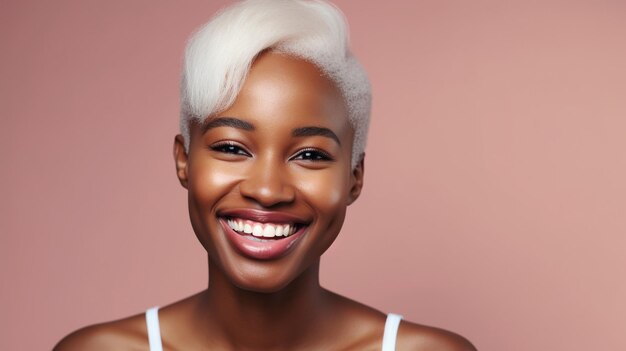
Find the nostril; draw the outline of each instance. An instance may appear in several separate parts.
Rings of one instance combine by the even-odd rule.
[[[253,200],[266,207],[273,206],[280,203],[292,202],[295,197],[295,190],[291,186],[277,182],[264,182],[250,180],[240,184],[240,192],[243,197]]]

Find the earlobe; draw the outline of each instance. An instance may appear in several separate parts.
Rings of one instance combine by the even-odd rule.
[[[187,188],[188,176],[188,171],[187,167],[188,161],[188,156],[184,146],[185,144],[184,139],[182,135],[177,134],[174,141],[173,152],[177,176],[181,184],[185,188]]]
[[[348,201],[348,205],[351,205],[360,195],[363,186],[364,176],[364,162],[365,154],[362,154],[361,160],[352,171],[352,176],[351,174],[352,181],[352,185],[350,189],[350,192]]]

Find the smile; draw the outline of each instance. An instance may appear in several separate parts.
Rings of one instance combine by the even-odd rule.
[[[247,219],[239,218],[228,218],[227,221],[228,226],[236,232],[244,234],[250,234],[254,237],[261,238],[277,238],[288,237],[296,233],[300,226],[295,223],[287,223],[283,224],[267,223],[258,222]]]
[[[217,213],[218,218],[227,239],[234,248],[246,257],[259,260],[266,260],[277,259],[286,255],[296,247],[308,230],[311,220],[307,218],[287,213],[263,211],[251,209],[231,209],[221,211]]]

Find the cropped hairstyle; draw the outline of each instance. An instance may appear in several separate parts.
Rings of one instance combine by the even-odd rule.
[[[233,104],[256,56],[267,49],[306,60],[317,66],[324,75],[334,82],[342,94],[348,110],[348,118],[354,133],[351,164],[354,169],[363,156],[368,130],[371,106],[371,94],[369,82],[365,71],[349,50],[347,24],[341,11],[330,3],[319,0],[244,0],[236,3],[220,11],[207,23],[191,36],[186,47],[182,72],[180,129],[185,141],[185,150],[189,152],[190,136],[190,123],[194,120],[201,123],[208,117],[226,109]]]

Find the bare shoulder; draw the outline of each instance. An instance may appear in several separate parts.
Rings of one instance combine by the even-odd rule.
[[[397,350],[442,351],[476,351],[476,348],[465,338],[455,333],[442,329],[416,324],[403,320],[399,326],[397,338]]]
[[[147,350],[148,347],[144,316],[142,314],[115,321],[85,327],[73,332],[65,337],[54,347],[53,351],[66,351],[85,350],[100,351],[109,350],[132,351]]]
[[[346,340],[338,349],[347,350],[380,350],[385,324],[387,320],[387,315],[371,307],[332,292],[328,292],[337,302],[337,316],[343,316],[345,321],[344,326],[336,328]],[[438,328],[417,324],[403,319],[399,326],[396,339],[396,350],[403,351],[476,351],[475,347],[465,338],[455,333]],[[342,320],[338,317],[334,320]],[[334,340],[339,340],[339,336]]]

